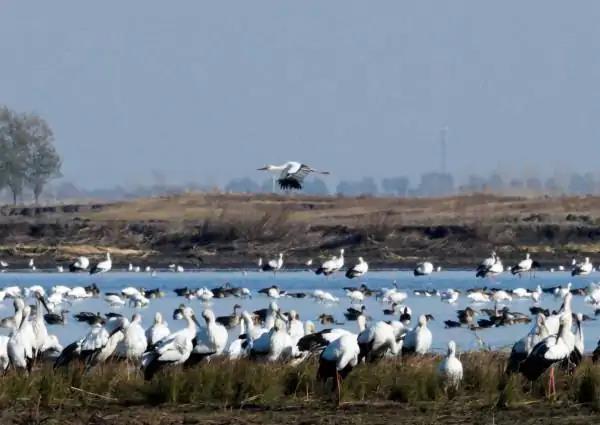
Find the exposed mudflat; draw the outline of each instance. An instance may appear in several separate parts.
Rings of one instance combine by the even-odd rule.
[[[0,414],[0,423],[5,424],[66,424],[119,425],[123,424],[152,425],[200,424],[221,425],[229,424],[268,425],[291,424],[355,425],[404,424],[425,425],[464,424],[499,425],[577,424],[586,425],[600,422],[600,416],[589,407],[548,402],[536,403],[524,403],[508,409],[492,409],[476,403],[465,403],[461,400],[447,403],[426,402],[416,406],[403,406],[393,403],[346,403],[337,408],[331,406],[311,404],[269,409],[252,407],[224,409],[215,409],[194,405],[163,406],[159,407],[135,406],[124,407],[107,403],[90,402],[84,405],[65,405],[58,409],[38,408],[21,409],[16,407],[4,409]]]
[[[285,253],[286,268],[301,267],[309,257],[316,261],[330,255],[340,248],[346,248],[348,257],[364,256],[373,268],[412,267],[416,261],[426,258],[446,267],[471,267],[492,249],[496,250],[507,265],[529,251],[545,266],[568,263],[572,256],[594,255],[600,252],[600,197],[539,198],[497,197],[489,195],[462,196],[436,199],[348,198],[263,195],[188,194],[179,196],[145,199],[119,203],[93,203],[35,207],[0,207],[0,257],[16,267],[25,267],[28,258],[35,257],[38,267],[53,267],[58,262],[65,262],[80,254],[99,256],[108,248],[112,250],[116,268],[132,262],[160,267],[176,262],[191,268],[252,267],[259,256],[271,256],[280,251]]]

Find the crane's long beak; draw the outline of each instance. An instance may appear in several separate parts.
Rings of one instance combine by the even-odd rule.
[[[329,175],[331,173],[328,171],[323,171],[315,169],[311,167],[310,170],[312,172],[319,174],[325,175]]]
[[[114,329],[109,333],[109,338],[116,334],[124,329],[122,322],[121,324]]]
[[[193,321],[196,325],[197,326],[200,328],[204,327],[201,325],[196,317],[196,315],[194,315],[191,317]]]
[[[265,167],[258,168],[257,170],[259,171],[268,170],[268,167],[265,166]]]
[[[46,302],[45,297],[41,296],[40,299],[41,302],[48,314],[49,312],[50,314],[50,310]]]

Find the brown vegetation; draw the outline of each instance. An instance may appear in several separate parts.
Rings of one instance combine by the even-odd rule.
[[[98,255],[107,248],[113,249],[117,263],[125,264],[130,261],[147,261],[153,265],[158,257],[163,263],[176,261],[194,267],[250,266],[257,257],[285,251],[287,266],[301,265],[307,257],[322,257],[343,246],[351,256],[364,255],[373,266],[411,266],[418,258],[429,258],[446,266],[470,266],[494,247],[507,263],[521,257],[524,250],[532,251],[540,261],[567,261],[573,255],[593,255],[600,252],[600,197],[540,198],[496,197],[487,194],[433,199],[367,198],[348,198],[260,195],[188,194],[178,196],[145,199],[122,203],[73,205],[37,208],[5,208],[0,211],[0,256],[7,256],[18,262],[20,257],[37,256],[39,265],[70,259],[76,252]]]
[[[477,352],[461,356],[466,374],[459,390],[444,392],[436,374],[437,357],[385,361],[375,365],[361,365],[352,372],[342,386],[343,404],[337,409],[333,401],[330,383],[322,384],[315,380],[316,363],[312,359],[298,367],[240,362],[218,361],[183,371],[179,369],[167,370],[148,383],[136,372],[127,373],[124,365],[107,365],[85,374],[77,367],[55,372],[48,366],[34,372],[31,377],[11,372],[0,380],[0,423],[143,423],[147,424],[214,423],[344,423],[348,424],[371,423],[499,423],[528,424],[549,422],[554,417],[561,416],[561,423],[595,423],[600,406],[600,371],[586,360],[572,376],[557,370],[557,397],[548,400],[545,391],[545,377],[532,384],[515,375],[508,377],[503,373],[505,356],[498,353]]]

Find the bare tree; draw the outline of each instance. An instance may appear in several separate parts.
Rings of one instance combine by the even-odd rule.
[[[61,160],[53,144],[54,138],[51,130],[46,121],[38,116],[30,114],[23,114],[20,118],[23,134],[27,141],[27,159],[25,180],[27,185],[32,189],[34,195],[35,203],[37,204],[44,187],[51,179],[60,177]]]
[[[36,204],[45,185],[49,180],[60,176],[61,161],[53,145],[53,134],[47,123],[41,118],[34,114],[17,114],[6,107],[0,107],[0,187],[8,187],[13,194],[13,204],[17,203],[18,198],[22,195],[25,184],[33,189]]]
[[[13,203],[16,205],[18,197],[22,194],[26,178],[27,158],[27,140],[23,135],[19,128],[19,118],[14,112],[5,107],[0,107],[0,174],[2,177],[0,178],[11,191],[13,196]]]

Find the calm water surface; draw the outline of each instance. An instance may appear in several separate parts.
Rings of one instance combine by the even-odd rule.
[[[328,279],[310,272],[281,272],[275,277],[270,273],[230,271],[226,272],[203,271],[180,273],[162,272],[153,277],[146,273],[113,272],[99,276],[80,274],[37,272],[12,272],[0,273],[0,287],[15,285],[23,287],[39,284],[49,292],[51,287],[58,284],[70,286],[97,284],[103,292],[117,292],[126,286],[142,287],[146,289],[160,288],[167,294],[164,298],[152,300],[148,307],[140,309],[145,327],[150,326],[155,312],[160,311],[169,320],[174,308],[186,300],[175,295],[172,289],[186,286],[192,288],[203,287],[214,288],[228,282],[235,286],[247,287],[254,293],[251,299],[226,298],[214,300],[207,305],[196,299],[188,303],[199,313],[208,306],[218,315],[230,314],[235,303],[239,303],[248,311],[266,307],[271,299],[256,293],[259,289],[275,284],[286,290],[311,292],[316,289],[328,290],[340,299],[340,303],[331,305],[321,304],[308,297],[304,299],[282,298],[276,301],[284,311],[295,309],[303,320],[311,319],[315,322],[320,313],[333,314],[339,321],[344,322],[343,311],[351,305],[342,288],[346,286],[356,286],[364,282],[372,289],[392,287],[394,281],[410,295],[405,303],[413,309],[413,324],[416,316],[422,313],[432,313],[436,320],[429,324],[433,334],[433,351],[442,351],[450,339],[455,340],[462,351],[478,348],[473,332],[466,329],[444,329],[443,320],[456,319],[455,310],[469,305],[469,300],[463,295],[456,304],[450,305],[440,301],[439,297],[422,297],[413,295],[412,290],[420,288],[434,288],[440,290],[451,288],[464,290],[470,288],[484,286],[508,288],[524,287],[533,290],[539,283],[542,287],[567,284],[570,280],[574,287],[583,287],[596,280],[596,276],[570,278],[569,273],[538,273],[535,278],[519,278],[504,274],[493,281],[476,279],[471,271],[447,271],[436,273],[429,277],[414,277],[407,271],[369,272],[364,279],[348,280],[341,273]],[[485,342],[495,349],[509,348],[514,341],[527,333],[531,324],[481,330],[479,334]],[[114,311],[129,316],[135,311],[131,307],[112,308],[101,297],[74,301],[68,308],[71,315],[80,311],[103,312]],[[88,326],[70,318],[66,326],[49,326],[49,332],[57,335],[64,346],[88,332]],[[589,321],[584,323],[585,348],[587,352],[593,351],[600,336],[600,321]],[[391,316],[383,316],[382,309],[388,307],[371,297],[365,300],[368,315],[375,320],[390,320]],[[583,302],[583,297],[577,295],[573,300],[573,311],[593,315],[595,309]],[[515,300],[507,304],[511,310],[529,313],[528,309],[532,304],[532,300]],[[544,294],[541,303],[546,308],[557,309],[562,302],[548,294]],[[12,300],[7,299],[0,303],[0,317],[12,315]],[[168,320],[171,331],[182,328],[183,322]],[[356,331],[356,322],[347,322],[340,326]],[[229,339],[237,337],[238,330],[231,330]],[[0,334],[6,334],[8,330],[0,329]],[[324,328],[317,322],[317,329]]]

